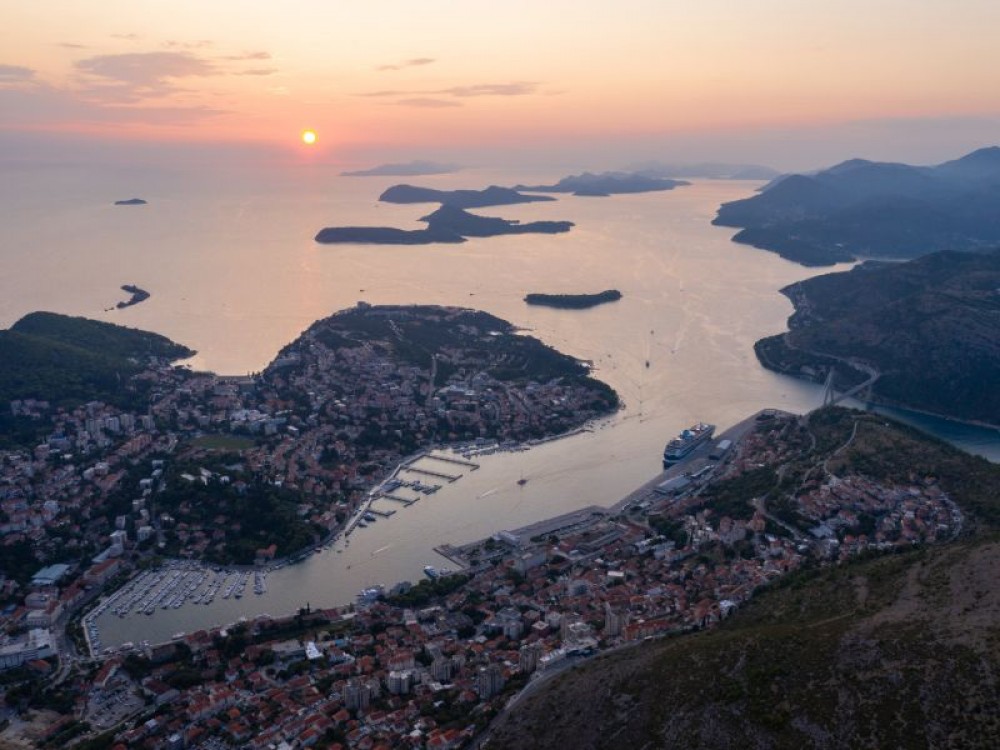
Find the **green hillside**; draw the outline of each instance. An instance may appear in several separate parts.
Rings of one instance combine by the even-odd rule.
[[[45,312],[35,312],[24,317],[7,330],[0,331],[0,405],[15,399],[32,398],[45,400],[60,406],[92,400],[102,400],[123,405],[132,404],[137,392],[129,387],[128,378],[153,361],[171,361],[193,355],[193,351],[157,334],[97,321]]]
[[[763,366],[798,377],[811,372],[820,380],[834,358],[863,360],[881,372],[873,393],[876,401],[920,409],[962,419],[1000,424],[1000,307],[1000,250],[981,254],[946,252],[932,254],[906,263],[882,265],[811,278],[781,290],[795,303],[796,311],[789,321],[790,333],[762,340],[754,347]],[[837,373],[851,376],[851,368],[841,364]]]

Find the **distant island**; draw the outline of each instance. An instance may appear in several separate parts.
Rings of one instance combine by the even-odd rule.
[[[766,166],[751,164],[708,163],[686,164],[669,164],[655,161],[632,164],[626,171],[645,176],[662,178],[740,180],[773,180],[781,175],[778,171]]]
[[[541,233],[548,234],[568,232],[574,223],[566,221],[538,221],[525,223],[493,217],[485,217],[469,213],[461,208],[444,204],[438,209],[419,220],[427,223],[427,229],[407,230],[385,227],[330,227],[322,229],[315,237],[315,241],[324,244],[362,244],[413,245],[437,243],[455,243],[464,242],[466,237],[488,237],[512,234]]]
[[[832,367],[842,388],[866,379],[851,363],[860,363],[879,372],[871,400],[877,403],[916,409],[958,419],[1000,425],[1000,285],[1000,250],[987,253],[936,252],[902,264],[864,264],[851,271],[820,276],[790,285],[781,291],[793,302],[796,311],[789,320],[790,332],[757,341],[754,349],[762,365],[778,372],[822,382]]]
[[[494,186],[481,190],[460,189],[447,191],[402,184],[390,187],[379,196],[379,201],[400,204],[423,203],[440,203],[462,208],[473,208],[556,200],[549,196],[540,196],[524,195],[513,189]]]
[[[733,241],[776,252],[785,258],[807,266],[821,266],[867,258],[909,259],[940,250],[980,251],[1000,244],[1000,215],[997,210],[1000,187],[1000,147],[981,149],[954,161],[928,167],[853,159],[814,174],[797,174],[779,177],[754,197],[722,204],[713,224],[740,228]]]
[[[599,305],[620,300],[623,296],[620,291],[612,289],[593,294],[555,294],[533,293],[526,295],[524,299],[526,304],[566,309],[586,309]]]
[[[390,163],[377,166],[367,169],[341,172],[341,176],[357,177],[374,176],[420,176],[446,174],[453,173],[462,169],[458,165],[419,160],[415,160],[407,163]]]
[[[644,175],[636,173],[614,172],[607,172],[599,174],[586,173],[566,177],[551,185],[518,185],[512,188],[516,191],[551,193],[570,193],[577,196],[604,197],[616,194],[627,194],[671,190],[677,187],[691,184],[684,181]]]
[[[146,205],[147,201],[143,199],[139,198],[130,198],[132,199],[119,200],[115,201],[113,205],[124,206],[129,206]]]
[[[121,309],[141,303],[150,297],[150,293],[134,285],[125,284],[119,288],[131,295],[130,299],[125,301],[119,301],[116,305],[116,309]]]

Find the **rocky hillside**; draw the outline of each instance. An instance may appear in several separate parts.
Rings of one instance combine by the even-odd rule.
[[[876,400],[969,420],[1000,424],[1000,313],[1000,251],[980,254],[945,252],[932,254],[906,263],[863,266],[849,272],[820,276],[797,283],[782,290],[794,303],[796,311],[789,321],[790,333],[762,340],[754,347],[763,366],[788,374],[822,379],[828,367],[837,364],[835,358],[864,360],[882,373],[873,391]],[[839,365],[840,372],[849,375],[850,367]]]

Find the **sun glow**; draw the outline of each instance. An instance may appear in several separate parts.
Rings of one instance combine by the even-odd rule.
[[[312,130],[306,130],[302,132],[301,137],[302,142],[307,145],[312,145],[316,143],[317,139],[317,134]]]

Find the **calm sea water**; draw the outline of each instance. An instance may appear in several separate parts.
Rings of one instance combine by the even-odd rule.
[[[480,308],[508,320],[563,351],[594,363],[595,375],[614,386],[626,409],[591,432],[518,453],[487,457],[478,471],[351,537],[351,542],[269,575],[267,593],[119,619],[108,613],[101,621],[103,643],[166,639],[170,634],[233,621],[240,616],[346,603],[365,585],[419,579],[423,564],[446,565],[430,548],[440,543],[460,543],[587,505],[609,505],[657,473],[664,441],[696,420],[726,427],[761,407],[806,411],[821,403],[819,387],[766,372],[756,363],[751,346],[756,339],[782,330],[792,307],[777,289],[816,273],[766,253],[730,243],[731,231],[709,225],[719,203],[751,194],[754,183],[708,181],[664,193],[604,198],[561,197],[553,202],[482,209],[480,213],[524,220],[567,219],[577,223],[569,234],[473,239],[460,246],[318,246],[311,238],[323,225],[413,225],[434,207],[377,204],[377,197],[395,178],[341,178],[327,168],[303,167],[282,171],[171,172],[9,169],[0,186],[0,217],[6,234],[0,255],[0,327],[37,308],[86,316],[160,332],[199,351],[191,365],[230,375],[260,370],[311,322],[357,302],[444,304]],[[622,290],[622,301],[583,312],[529,307],[521,301],[526,292],[594,292],[609,288]],[[468,172],[408,180],[443,189],[550,180],[562,175]],[[917,417],[922,424],[971,450],[1000,458],[1000,434]],[[104,312],[125,295],[117,288],[127,282],[149,290],[153,297],[136,307]],[[137,196],[150,201],[143,207],[114,207],[113,200]]]

